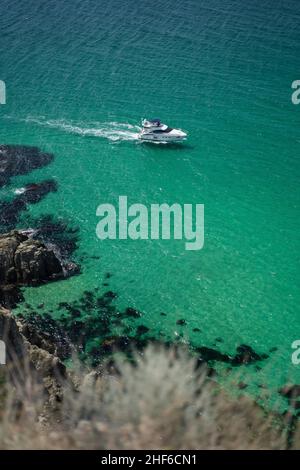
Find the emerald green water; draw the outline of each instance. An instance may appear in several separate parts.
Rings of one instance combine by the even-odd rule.
[[[300,368],[291,364],[291,343],[300,337],[299,305],[300,191],[299,137],[300,107],[291,103],[291,83],[300,77],[300,6],[298,0],[253,2],[227,0],[199,1],[159,0],[155,3],[115,0],[108,2],[69,0],[31,3],[31,7],[5,0],[0,5],[1,57],[0,78],[7,83],[7,104],[0,107],[0,143],[34,145],[56,156],[52,164],[29,175],[14,178],[0,193],[5,198],[25,183],[50,178],[57,180],[60,191],[49,195],[40,203],[29,207],[30,215],[35,217],[47,213],[68,220],[80,228],[80,240],[75,259],[83,258],[81,275],[63,281],[25,290],[26,301],[34,306],[43,303],[55,312],[58,302],[75,300],[85,291],[102,285],[106,271],[110,272],[109,289],[118,293],[117,304],[123,307],[132,306],[143,312],[142,323],[150,328],[151,334],[176,339],[182,332],[184,342],[213,347],[216,336],[224,339],[217,349],[232,353],[239,344],[246,343],[261,353],[277,346],[263,370],[247,369],[252,389],[259,383],[266,383],[275,390],[289,378],[300,381]],[[198,252],[185,250],[182,241],[99,241],[96,236],[96,208],[101,203],[117,203],[119,195],[127,195],[130,203],[205,203],[205,248]],[[188,144],[179,147],[142,145],[135,139],[140,118],[155,116],[189,132]],[[188,322],[184,328],[175,323],[182,317]]]

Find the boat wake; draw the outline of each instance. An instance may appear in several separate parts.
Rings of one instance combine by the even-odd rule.
[[[60,130],[60,131],[76,135],[103,138],[113,142],[124,141],[133,141],[138,140],[138,138],[140,127],[132,125],[128,123],[110,122],[92,122],[88,123],[78,122],[79,123],[68,121],[63,119],[55,120],[48,120],[43,117],[37,117],[30,116],[21,120],[27,123]]]

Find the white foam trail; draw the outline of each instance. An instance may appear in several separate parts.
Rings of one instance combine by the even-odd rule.
[[[138,126],[134,126],[128,123],[108,122],[94,122],[89,124],[88,126],[84,123],[73,123],[62,119],[56,120],[48,120],[42,117],[38,117],[28,116],[24,121],[42,126],[62,130],[60,131],[83,136],[90,136],[104,138],[114,142],[121,141],[133,141],[138,139],[138,134],[140,129]]]
[[[24,192],[25,194],[26,188],[20,187],[22,188],[18,188],[14,190],[14,194],[19,195],[23,194]]]

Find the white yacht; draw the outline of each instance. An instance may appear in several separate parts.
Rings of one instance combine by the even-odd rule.
[[[172,142],[172,143],[176,142],[180,142],[186,140],[187,134],[181,130],[177,129],[171,128],[161,122],[160,119],[156,119],[148,120],[144,119],[142,122],[142,129],[139,135],[139,139],[144,141],[155,142],[161,142],[165,143]]]

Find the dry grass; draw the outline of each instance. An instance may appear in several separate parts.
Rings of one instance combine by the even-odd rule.
[[[6,395],[2,399],[0,422],[0,449],[222,449],[276,449],[285,448],[285,436],[279,427],[274,425],[273,418],[266,418],[262,411],[247,398],[230,400],[219,388],[212,377],[208,377],[205,367],[197,367],[196,360],[189,355],[187,351],[178,349],[168,349],[151,345],[142,354],[136,354],[134,363],[130,363],[124,359],[116,359],[113,371],[106,367],[101,371],[83,372],[78,366],[72,377],[77,386],[72,386],[70,381],[62,381],[62,397],[55,407],[45,395],[40,383],[36,379],[34,375],[27,371],[26,379],[20,388],[8,383]]]

